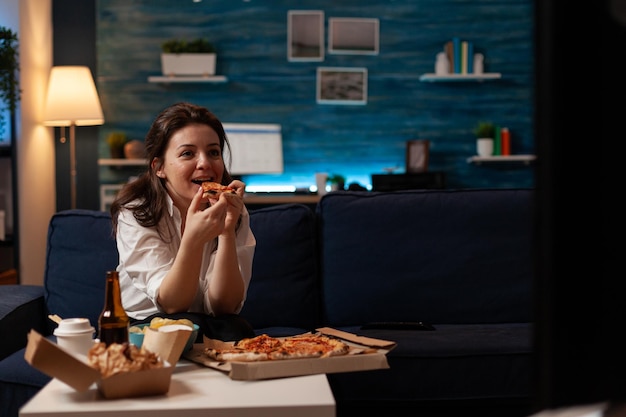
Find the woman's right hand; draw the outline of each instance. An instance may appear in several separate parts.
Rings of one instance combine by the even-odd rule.
[[[187,212],[183,235],[203,244],[214,239],[223,232],[227,213],[228,203],[224,198],[220,198],[208,207],[203,209],[205,203],[202,200],[203,191],[201,186],[192,200]]]

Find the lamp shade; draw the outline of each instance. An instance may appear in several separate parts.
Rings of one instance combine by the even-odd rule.
[[[94,81],[89,68],[85,66],[54,66],[51,70],[44,110],[44,119],[43,124],[47,126],[68,126],[73,124],[79,126],[100,125],[104,123],[104,118]]]

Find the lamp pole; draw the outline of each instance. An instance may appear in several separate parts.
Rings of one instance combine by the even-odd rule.
[[[74,122],[71,122],[70,127],[70,163],[71,185],[71,208],[74,209],[76,208],[76,200],[77,178],[76,160],[75,139],[75,128],[76,126]]]

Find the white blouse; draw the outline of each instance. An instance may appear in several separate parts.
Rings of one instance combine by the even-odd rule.
[[[129,209],[122,209],[119,214],[116,237],[119,260],[118,268],[123,305],[130,318],[143,319],[161,310],[157,303],[157,295],[163,279],[172,266],[181,242],[181,215],[168,195],[168,216],[164,216],[159,225],[171,238],[169,242],[165,241],[159,236],[156,226],[148,228],[140,226]],[[256,240],[250,228],[249,214],[244,205],[240,226],[237,231],[236,243],[239,266],[244,282],[244,298],[236,313],[240,312],[245,300],[252,272],[252,263],[256,246]],[[216,246],[216,239],[205,244],[204,249],[197,294],[188,312],[196,312],[213,313],[207,292],[213,271]]]

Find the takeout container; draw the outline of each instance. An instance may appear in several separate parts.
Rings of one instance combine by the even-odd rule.
[[[390,368],[385,355],[396,346],[396,342],[360,336],[328,327],[315,329],[320,333],[339,338],[351,346],[351,352],[347,355],[322,358],[305,358],[248,362],[220,362],[208,357],[203,350],[216,344],[224,344],[224,342],[204,338],[204,344],[195,344],[192,350],[184,353],[183,357],[211,368],[227,373],[232,380],[257,380],[296,376],[360,371]]]
[[[141,324],[132,326],[130,327],[136,327],[141,329],[142,333],[130,331],[129,334],[129,342],[137,346],[137,347],[141,347],[143,343],[145,333],[152,331],[158,331],[165,332],[169,331],[185,329],[189,329],[189,326],[181,324],[175,324],[165,325],[155,329],[150,328],[150,323]],[[190,350],[193,346],[198,335],[199,330],[199,326],[194,323],[193,325],[193,329],[185,346],[184,351]]]
[[[44,337],[35,330],[31,330],[28,335],[28,342],[24,356],[26,361],[32,366],[50,376],[58,379],[80,392],[88,390],[95,382],[101,394],[106,398],[124,398],[164,394],[168,392],[173,371],[176,363],[180,357],[191,332],[190,328],[169,332],[148,332],[143,341],[145,348],[159,355],[165,361],[162,368],[141,371],[120,373],[103,379],[100,372],[69,353]]]

